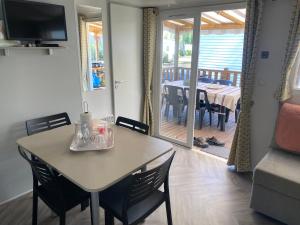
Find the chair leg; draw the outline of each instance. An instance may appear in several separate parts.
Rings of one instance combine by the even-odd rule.
[[[188,104],[186,107],[185,120],[185,126],[187,126],[187,122],[188,112]]]
[[[230,110],[228,109],[226,109],[226,115],[225,122],[227,123],[229,120]]]
[[[60,217],[60,225],[65,225],[66,218],[65,217],[65,212],[61,214]]]
[[[105,210],[105,225],[114,225],[114,218],[112,214],[109,210]]]
[[[168,118],[168,114],[169,110],[168,111],[169,107],[169,105],[167,102],[165,106],[165,110],[164,114],[166,118]]]
[[[205,113],[205,108],[200,108],[199,113],[199,129],[201,130],[203,126],[203,122]]]
[[[210,126],[212,126],[212,113],[213,112],[209,111],[209,116]]]
[[[166,199],[166,209],[167,217],[168,225],[173,225],[172,218],[171,207],[169,195]]]
[[[235,123],[239,122],[238,121],[238,119],[240,112],[240,110],[236,109],[235,112]]]
[[[37,215],[38,211],[38,195],[36,190],[33,190],[33,201],[32,216],[32,225],[37,225],[37,221],[38,217]]]
[[[89,200],[87,200],[81,203],[81,211],[84,211],[89,205]]]

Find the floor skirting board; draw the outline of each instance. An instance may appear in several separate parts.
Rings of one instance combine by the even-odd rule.
[[[1,202],[0,201],[0,206],[14,200],[19,198],[33,191],[31,190],[33,189],[31,189],[27,191],[19,194],[13,197],[8,199]]]

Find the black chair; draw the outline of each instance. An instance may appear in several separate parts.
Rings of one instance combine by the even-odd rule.
[[[214,80],[213,82],[214,84],[218,84],[223,85],[232,86],[233,82],[230,80],[225,80],[219,79],[221,80]]]
[[[26,121],[26,124],[27,134],[30,135],[45,131],[60,127],[63,126],[72,124],[71,123],[69,117],[67,113],[62,113],[54,115],[38,118]]]
[[[197,80],[200,82],[205,83],[213,83],[213,79],[206,77],[201,77]]]
[[[105,225],[114,225],[114,216],[118,219],[125,225],[134,225],[141,222],[159,207],[162,203],[166,202],[166,208],[168,225],[172,225],[172,220],[169,191],[169,171],[175,152],[174,152],[170,158],[160,166],[142,173],[138,173],[129,176],[110,188],[100,193],[99,198],[100,206],[105,209]],[[158,189],[164,184],[164,192]]]
[[[195,110],[198,111],[199,111],[199,129],[202,129],[203,125],[204,116],[206,111],[208,111],[209,115],[210,127],[212,124],[212,114],[220,111],[220,107],[218,105],[210,104],[210,103],[208,99],[207,93],[205,90],[197,89],[196,100],[196,105]],[[188,102],[189,94],[189,88],[185,88],[184,91],[185,94],[184,95],[186,99],[185,101]],[[187,123],[187,112],[186,110],[185,119],[185,126]],[[186,105],[189,103],[185,103]]]
[[[167,100],[166,103],[165,114],[167,121],[169,116],[169,110],[171,105],[173,108],[173,117],[177,118],[177,121],[179,125],[181,122],[182,117],[184,109],[184,89],[181,87],[174,86],[170,85],[166,85],[164,86],[165,90],[165,95]]]
[[[220,107],[218,106],[219,105],[211,104],[208,99],[207,91],[199,89],[197,91],[196,104],[196,108],[198,108],[199,112],[199,129],[202,129],[203,125],[203,121],[206,110],[209,114],[209,123],[211,127],[212,125],[212,114],[220,111]],[[200,96],[203,95],[203,97]]]
[[[30,164],[32,170],[33,178],[33,204],[32,221],[32,225],[37,225],[38,211],[38,197],[43,200],[48,207],[60,217],[60,225],[65,225],[65,216],[67,211],[82,203],[89,201],[90,194],[81,189],[77,186],[72,183],[62,176],[60,176],[56,173],[48,166],[39,160],[35,157],[29,157],[26,152],[19,147],[19,152],[24,159]]]
[[[67,113],[65,112],[61,113],[43,117],[38,118],[34,119],[28,120],[25,122],[26,126],[26,129],[28,136],[42,132],[71,124],[71,122]],[[89,205],[89,201],[88,201],[81,204],[81,209],[82,211],[86,209]],[[54,170],[53,172],[58,175],[59,173]],[[30,157],[34,158],[34,155]]]
[[[143,134],[148,135],[149,131],[149,126],[141,122],[127,118],[119,116],[117,119],[116,124],[117,126],[121,126],[138,132]]]

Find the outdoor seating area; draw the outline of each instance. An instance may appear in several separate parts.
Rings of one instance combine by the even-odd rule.
[[[229,116],[231,112],[235,114],[235,122],[237,122],[240,105],[240,88],[232,86],[232,82],[229,80],[215,80],[205,77],[200,77],[198,80],[195,107],[196,111],[198,111],[199,118],[198,123],[198,129],[203,129],[203,121],[206,111],[209,115],[209,125],[212,126],[212,118],[213,114],[217,114],[217,127],[220,127],[221,131],[225,131],[225,125],[229,120]],[[172,120],[176,120],[178,125],[182,124],[186,125],[187,119],[187,107],[189,103],[189,82],[178,80],[180,81],[167,82],[163,85],[162,104],[163,115],[166,121]],[[170,114],[170,109],[172,106],[172,114]]]

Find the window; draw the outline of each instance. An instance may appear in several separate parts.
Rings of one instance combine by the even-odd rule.
[[[92,90],[98,89],[102,88],[106,86],[105,80],[104,63],[104,49],[103,38],[102,21],[91,21],[86,23],[87,38],[88,58],[88,73],[89,89]]]

